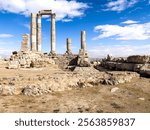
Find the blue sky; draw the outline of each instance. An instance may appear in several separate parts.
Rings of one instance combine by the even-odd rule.
[[[137,54],[142,54],[150,55],[150,0],[72,0],[9,0],[0,0],[0,56],[8,55],[15,50],[19,50],[21,46],[22,36],[25,32],[26,33],[30,34],[30,13],[33,12],[35,13],[40,10],[45,9],[51,9],[56,12],[57,18],[56,26],[57,30],[57,44],[56,49],[57,53],[65,54],[66,49],[66,38],[70,37],[72,40],[72,49],[74,53],[78,53],[80,46],[80,31],[84,29],[87,33],[87,49],[89,53],[90,57],[102,57],[110,54],[113,56],[125,56]],[[49,18],[42,18],[42,52],[50,52],[50,23]]]

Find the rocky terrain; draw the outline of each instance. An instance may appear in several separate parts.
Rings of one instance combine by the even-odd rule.
[[[57,59],[51,60],[53,59],[48,60],[48,58],[44,56],[47,60],[39,60],[42,58],[35,58],[38,60],[33,60],[34,58],[30,61],[30,65],[32,64],[35,66],[26,67],[26,61],[24,61],[24,65],[15,69],[9,69],[10,63],[15,60],[10,59],[9,61],[0,60],[0,112],[65,112],[150,112],[150,79],[148,78],[141,77],[139,73],[130,71],[126,71],[110,70],[104,68],[101,64],[104,64],[101,62],[93,63],[88,67],[72,66],[68,67],[65,65],[71,63],[66,61],[63,66],[59,65],[62,61]],[[16,64],[20,66],[22,58],[19,58],[19,62]],[[41,62],[42,66],[39,66]],[[32,59],[28,57],[27,59]]]
[[[12,52],[12,55],[7,59],[0,59],[0,112],[52,112],[56,113],[61,112],[94,112],[98,113],[107,112],[150,112],[150,56],[142,55],[144,56],[136,55],[130,56],[126,58],[121,57],[117,58],[108,55],[107,58],[93,61],[90,60],[86,46],[86,31],[82,30],[80,34],[80,46],[78,54],[72,54],[72,41],[70,37],[66,38],[66,50],[65,54],[56,54],[56,14],[51,10],[41,10],[37,13],[31,13],[30,36],[27,34],[23,34],[21,44],[21,49],[17,51]],[[49,53],[42,53],[42,28],[41,19],[43,15],[51,15],[51,32],[50,49]]]

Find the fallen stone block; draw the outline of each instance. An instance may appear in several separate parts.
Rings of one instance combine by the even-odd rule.
[[[127,58],[127,62],[132,63],[143,64],[148,63],[150,59],[149,56],[147,56],[143,55],[145,56],[135,55],[134,56],[130,56]]]

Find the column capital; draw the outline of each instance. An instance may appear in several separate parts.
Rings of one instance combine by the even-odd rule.
[[[81,34],[85,35],[86,33],[87,32],[83,30],[82,32],[81,30]]]
[[[40,18],[43,16],[41,14],[37,14],[37,17]]]
[[[38,15],[35,13],[31,13],[31,17],[36,17]]]
[[[71,44],[72,40],[71,42],[71,38],[67,38],[67,43],[70,44]]]
[[[56,18],[56,14],[54,13],[52,14],[51,15],[52,18]]]

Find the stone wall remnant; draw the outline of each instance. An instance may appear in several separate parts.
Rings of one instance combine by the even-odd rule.
[[[29,38],[28,34],[24,34],[22,38],[21,49],[21,51],[26,52],[30,51],[29,50]]]

